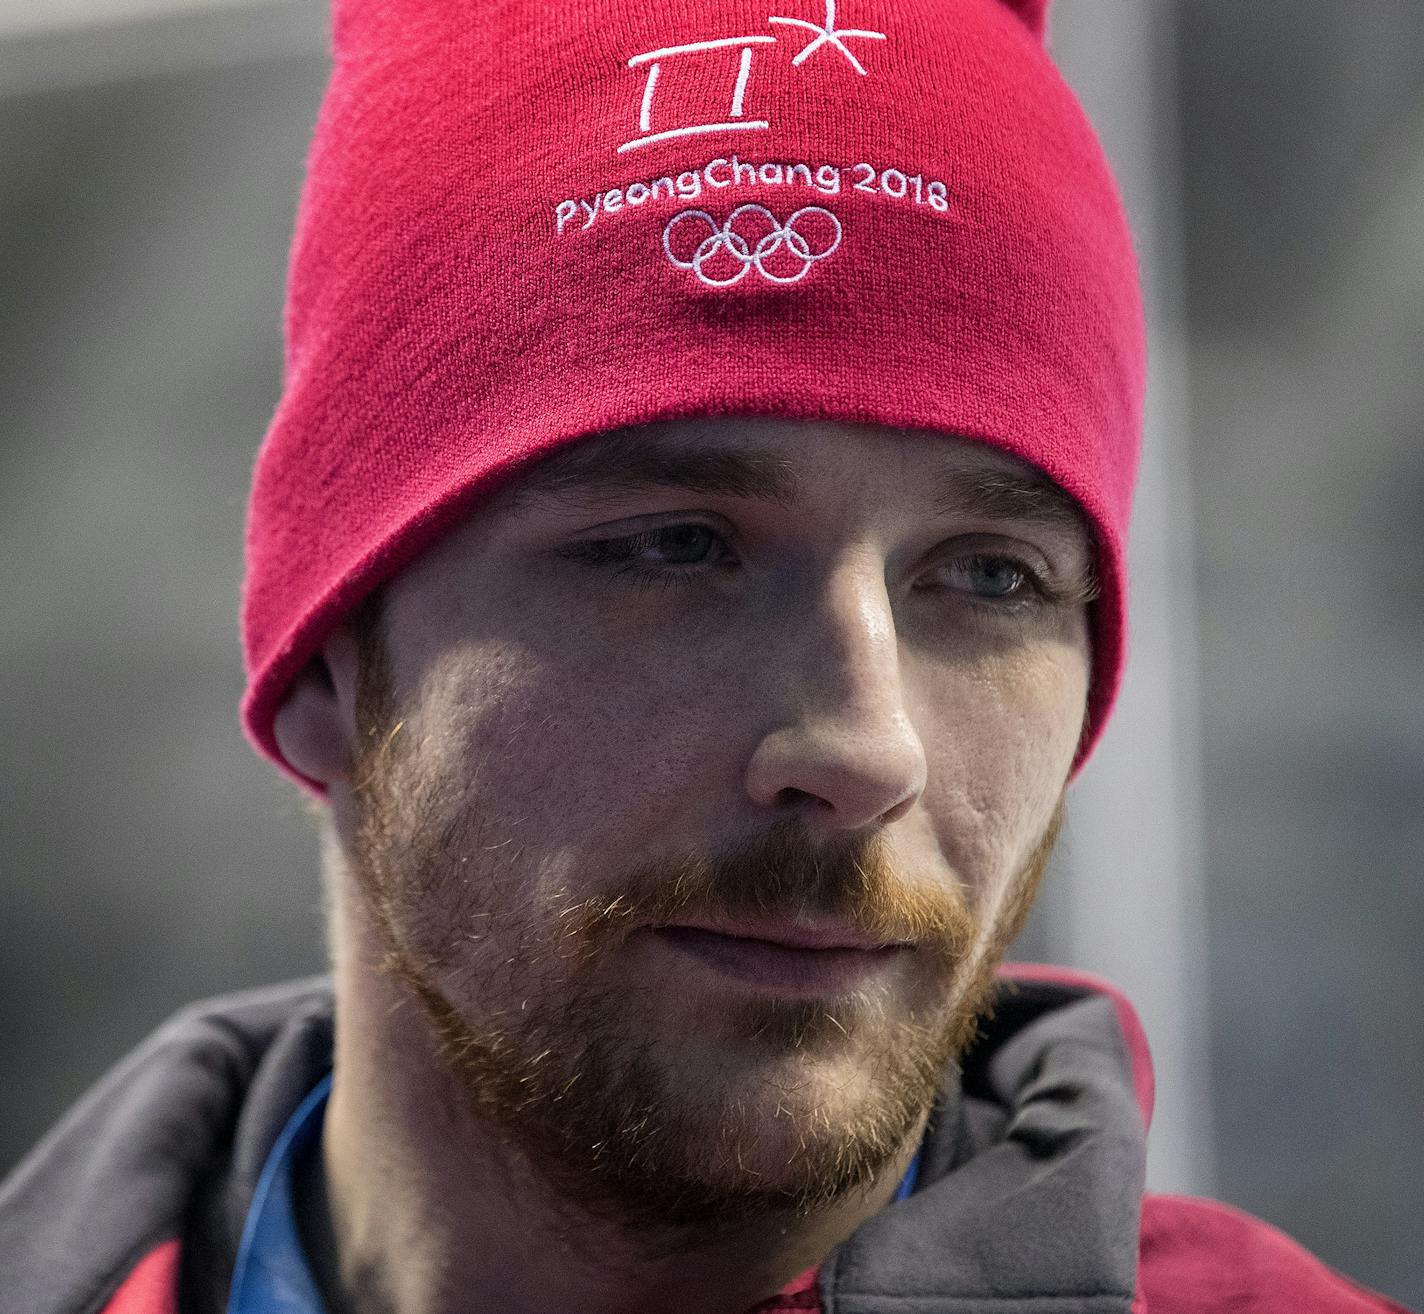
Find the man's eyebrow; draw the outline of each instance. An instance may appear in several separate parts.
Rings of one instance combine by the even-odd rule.
[[[1082,536],[1085,545],[1091,546],[1091,534],[1087,515],[1073,497],[1049,479],[996,469],[973,469],[944,475],[938,485],[934,509],[941,515],[998,521],[1008,520],[1033,524]]]
[[[578,442],[551,455],[530,469],[511,492],[516,508],[528,501],[541,501],[662,487],[770,501],[787,507],[795,503],[800,484],[789,459],[778,454],[718,448],[676,449],[613,433],[594,441]]]
[[[796,503],[801,484],[790,459],[780,454],[708,447],[688,449],[669,448],[634,436],[611,434],[594,441],[573,443],[533,466],[510,492],[516,509],[531,501],[557,500],[662,487],[768,501],[788,508]],[[1028,523],[1080,537],[1085,546],[1092,547],[1087,516],[1071,496],[1047,478],[996,468],[947,468],[934,480],[932,505],[937,514],[972,519]]]

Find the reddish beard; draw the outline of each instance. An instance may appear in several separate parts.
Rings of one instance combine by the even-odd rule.
[[[1061,827],[1064,800],[988,926],[979,926],[958,886],[911,880],[894,867],[884,831],[818,846],[797,819],[718,852],[663,855],[581,893],[548,892],[535,907],[502,898],[502,883],[468,865],[488,844],[463,781],[435,775],[393,724],[381,654],[363,654],[357,716],[368,733],[352,786],[357,820],[348,857],[384,951],[383,970],[422,1004],[439,1051],[475,1117],[517,1153],[558,1199],[640,1230],[715,1233],[770,1215],[809,1216],[875,1184],[923,1120],[973,1034],[992,992],[994,971],[1031,905]],[[691,1080],[678,1051],[695,1038],[641,1025],[658,1002],[612,968],[635,931],[694,919],[710,925],[777,916],[831,918],[883,943],[912,945],[916,966],[913,1002],[884,989],[852,991],[828,1000],[750,994],[698,1021],[699,1042],[725,1046],[728,1071],[748,1074],[740,1081]],[[809,1096],[787,1071],[854,1054],[857,1097]],[[777,1079],[766,1083],[757,1075],[772,1065]]]

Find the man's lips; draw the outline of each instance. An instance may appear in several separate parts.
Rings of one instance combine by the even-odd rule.
[[[739,987],[803,997],[816,997],[843,992],[882,972],[910,949],[909,945],[876,941],[843,926],[806,926],[783,921],[771,923],[739,923],[734,926],[679,924],[649,927],[649,935],[684,963],[690,960]]]
[[[747,920],[724,922],[688,918],[673,924],[653,928],[660,931],[699,931],[731,938],[753,940],[790,949],[819,950],[836,950],[840,949],[870,951],[896,946],[897,942],[868,936],[843,924],[828,922],[810,924],[783,919]]]

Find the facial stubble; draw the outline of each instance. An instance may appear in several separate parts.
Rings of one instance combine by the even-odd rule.
[[[992,999],[995,970],[1031,907],[1063,820],[1063,801],[983,933],[959,888],[912,881],[895,869],[883,831],[838,845],[814,844],[800,821],[782,821],[763,834],[718,852],[664,855],[585,891],[545,891],[536,907],[514,890],[514,863],[474,856],[520,852],[489,837],[462,780],[435,772],[394,717],[383,647],[364,642],[356,712],[366,737],[352,782],[356,823],[347,857],[384,953],[381,969],[422,1006],[438,1051],[472,1115],[510,1149],[554,1199],[653,1236],[724,1233],[759,1218],[808,1217],[873,1186],[927,1116]],[[660,1013],[657,990],[608,969],[629,957],[629,937],[694,916],[710,921],[797,914],[832,917],[886,943],[913,945],[916,986],[911,1006],[884,981],[825,1000],[748,994],[698,1016],[694,1034],[647,1024]]]

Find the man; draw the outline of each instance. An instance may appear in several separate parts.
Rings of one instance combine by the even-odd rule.
[[[1102,732],[1123,663],[1126,527],[1141,424],[1142,320],[1129,235],[1093,132],[1043,52],[1044,5],[963,0],[754,5],[338,0],[333,78],[318,126],[292,260],[285,390],[256,471],[248,541],[246,729],[260,749],[319,800],[334,976],[202,1005],[175,1020],[81,1104],[0,1193],[4,1311],[436,1314],[441,1311],[1135,1311],[1389,1309],[1262,1224],[1212,1203],[1141,1196],[1151,1076],[1140,1028],[1111,987],[1046,968],[996,974],[1058,838],[1066,788]]]

